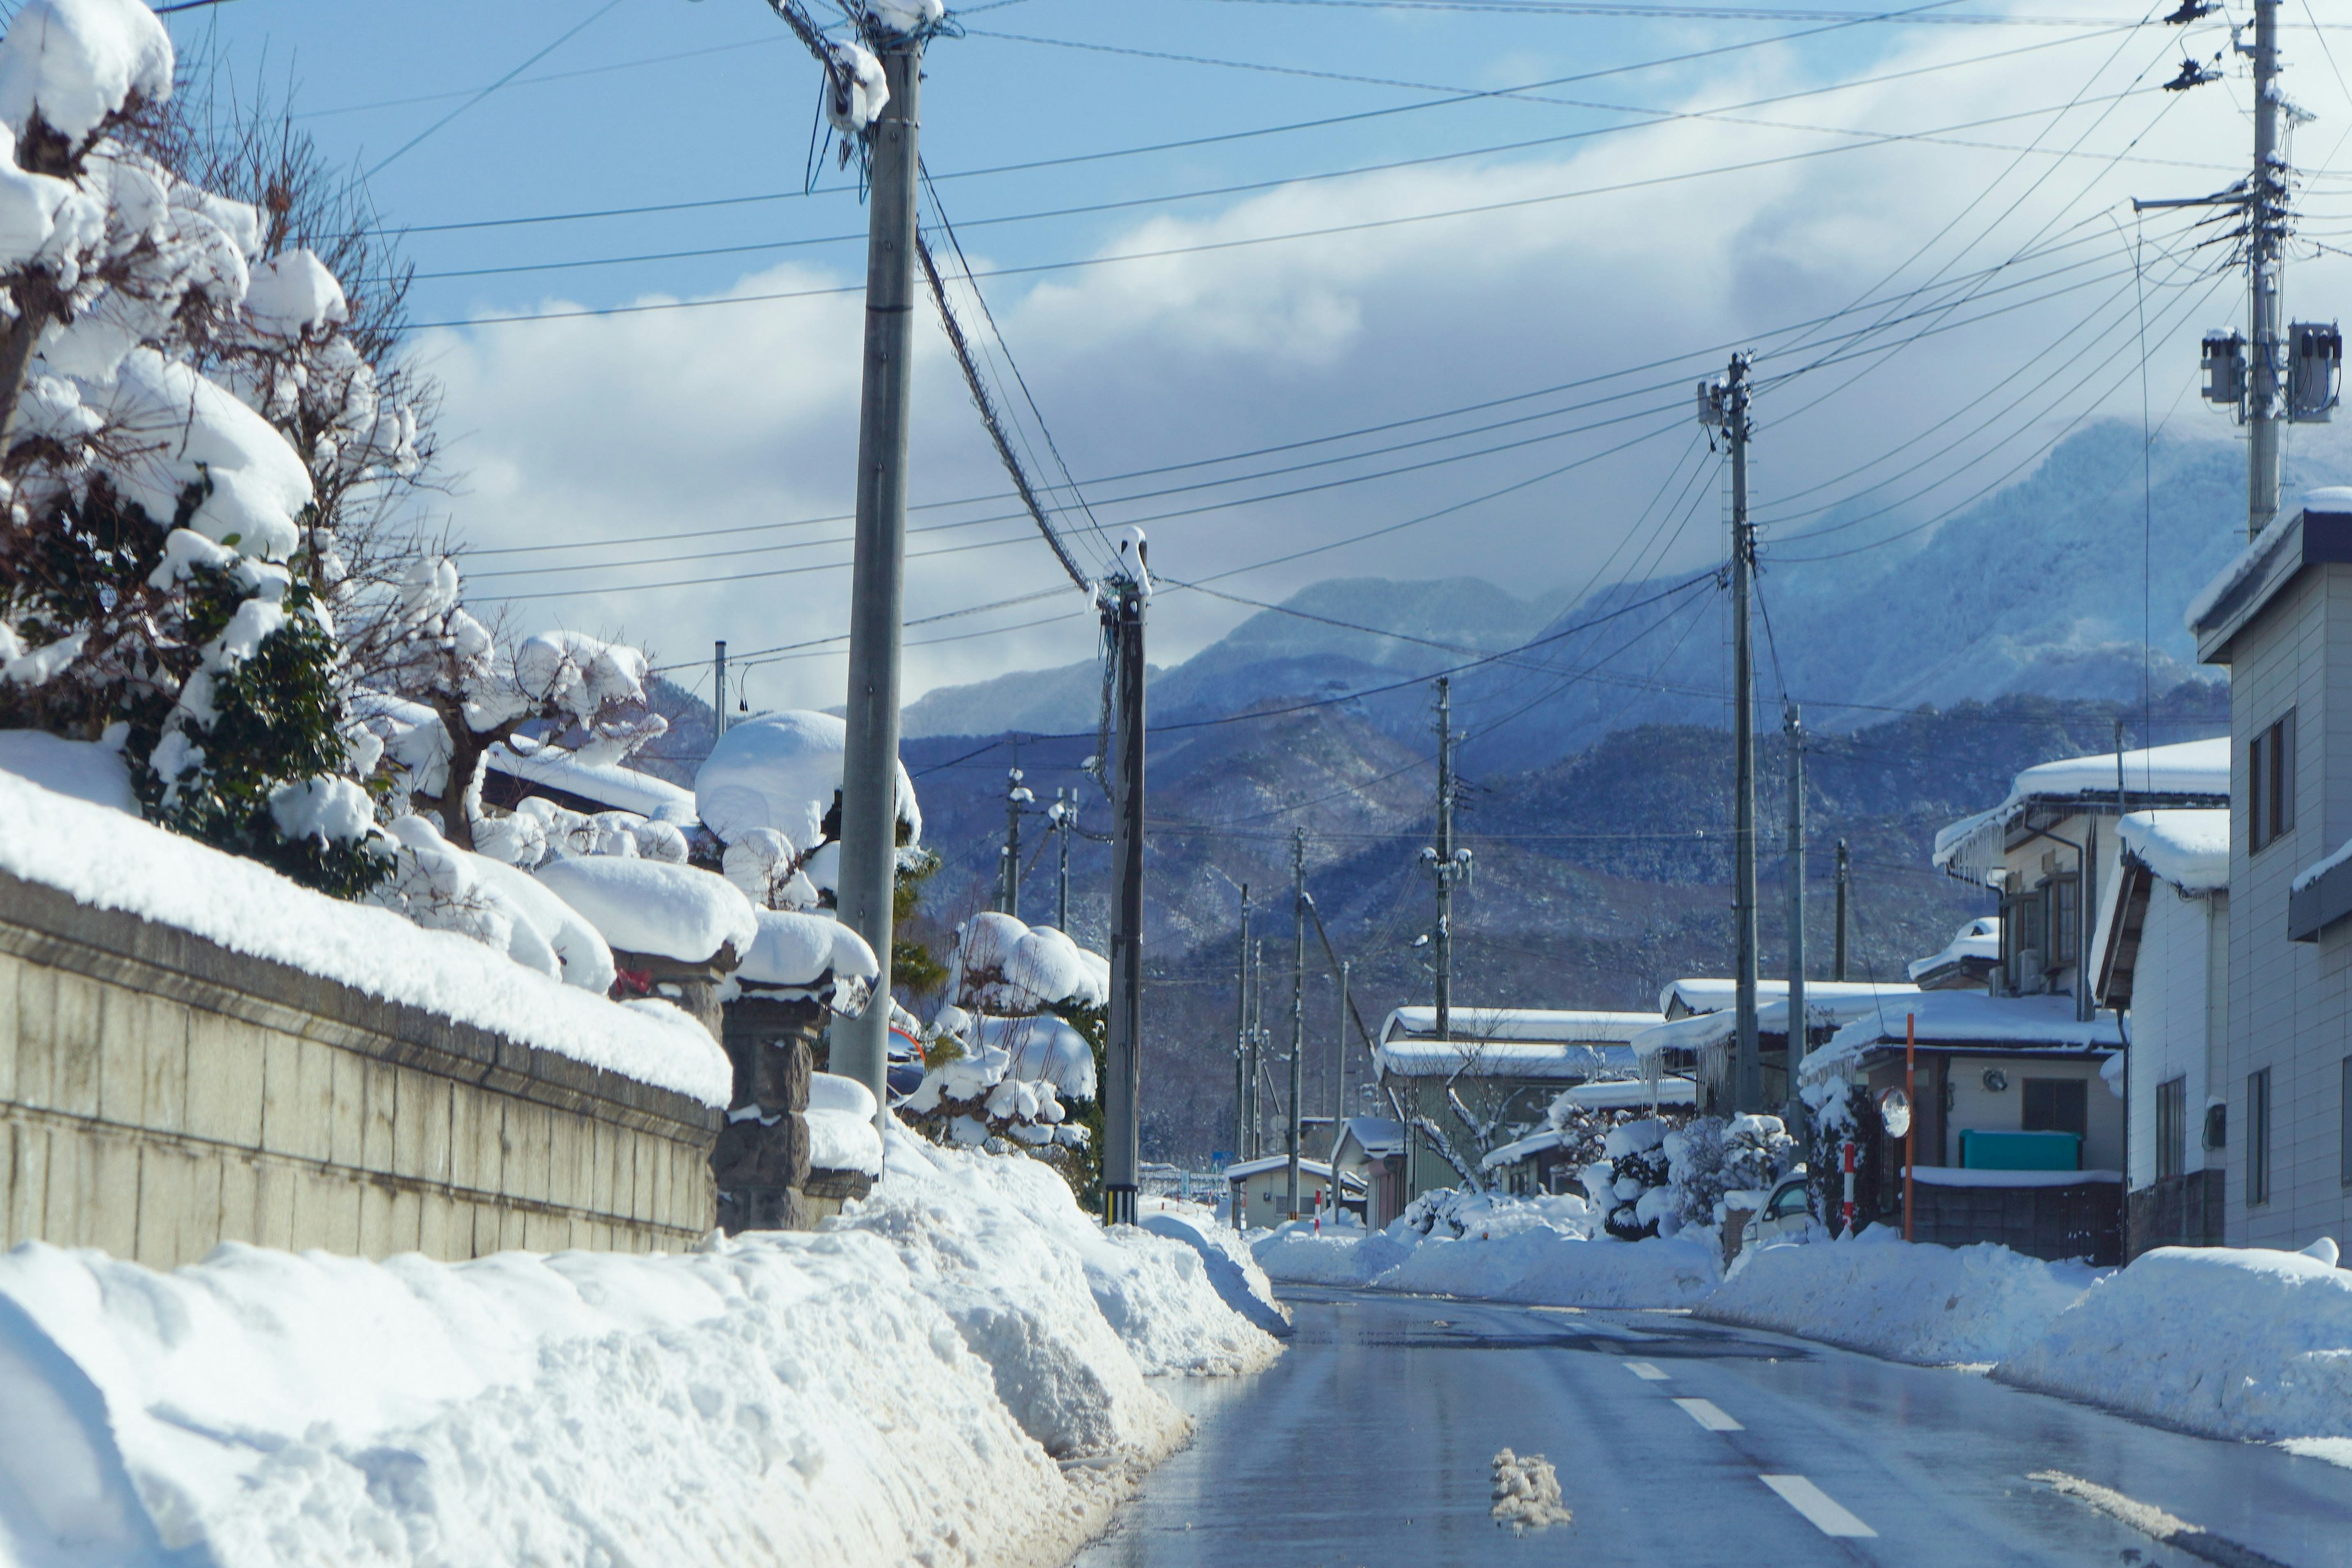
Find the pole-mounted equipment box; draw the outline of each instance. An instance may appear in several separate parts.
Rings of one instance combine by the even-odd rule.
[[[2290,327],[2286,385],[2288,419],[2299,423],[2328,422],[2340,396],[2343,347],[2341,334],[2336,323],[2297,322]]]
[[[2246,341],[2242,334],[2233,331],[2226,333],[2209,333],[2202,341],[2201,368],[2205,378],[2201,395],[2206,401],[2235,409],[2242,408],[2247,384]]]

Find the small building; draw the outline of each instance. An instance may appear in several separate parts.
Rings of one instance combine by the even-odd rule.
[[[1357,1117],[1342,1121],[1330,1163],[1340,1173],[1343,1208],[1352,1206],[1352,1193],[1362,1194],[1361,1217],[1370,1229],[1383,1228],[1401,1215],[1408,1201],[1404,1194],[1406,1132],[1402,1122],[1384,1118]]]
[[[1921,990],[1986,990],[2001,961],[2001,921],[1998,917],[1979,916],[1963,924],[1947,947],[1936,954],[1912,961],[1907,967],[1908,978]]]
[[[1228,1213],[1237,1216],[1237,1228],[1269,1228],[1287,1222],[1292,1216],[1288,1210],[1288,1159],[1287,1154],[1268,1156],[1228,1165],[1223,1173],[1228,1188]],[[1319,1212],[1326,1214],[1332,1171],[1329,1163],[1302,1158],[1299,1163],[1299,1218],[1311,1218]],[[1361,1210],[1363,1185],[1343,1173],[1340,1183],[1340,1203]]]
[[[1388,1016],[1374,1051],[1379,1089],[1406,1113],[1406,1138],[1400,1207],[1426,1191],[1463,1184],[1486,1153],[1544,1127],[1549,1104],[1562,1090],[1589,1080],[1633,1076],[1633,1037],[1662,1021],[1657,1014],[1462,1006],[1451,1012],[1452,1035],[1440,1038],[1431,1006],[1398,1008]]]
[[[2229,811],[2210,808],[2132,813],[2120,819],[2121,867],[2100,909],[2094,944],[2096,993],[2103,1005],[2127,1014],[2126,1197],[2127,1258],[2157,1246],[2219,1246],[2224,1243],[2228,1087],[2221,1047],[2228,1010],[2230,820]]]

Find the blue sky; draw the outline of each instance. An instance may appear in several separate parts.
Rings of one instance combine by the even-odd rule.
[[[1721,552],[1718,479],[1682,407],[1720,344],[1759,342],[1769,387],[1755,473],[1768,542],[1796,570],[1834,503],[1920,521],[2008,474],[2075,420],[2141,414],[2137,306],[2147,306],[2151,415],[2189,434],[2229,434],[2191,395],[2197,332],[2240,318],[2240,294],[2164,223],[2137,230],[2126,198],[2216,189],[2245,159],[2242,73],[2189,94],[2161,94],[2184,40],[2115,0],[2083,0],[2021,24],[1840,24],[1818,5],[1742,18],[1254,0],[1020,0],[966,12],[967,37],[933,45],[923,108],[925,157],[977,269],[1038,268],[1128,251],[1176,255],[986,280],[987,300],[1062,450],[1105,524],[1150,518],[1156,565],[1247,597],[1276,598],[1319,576],[1475,574],[1529,591],[1702,567]],[[364,170],[387,220],[408,229],[420,322],[783,293],[808,298],[425,331],[415,352],[445,383],[454,491],[434,518],[467,546],[477,595],[512,595],[515,617],[635,636],[670,658],[812,641],[840,632],[856,391],[856,300],[858,241],[545,270],[481,271],[857,235],[864,218],[850,182],[831,170],[803,197],[817,73],[760,0],[547,0],[364,6],[336,0],[234,0],[173,18],[183,48],[281,91],[331,157]],[[940,616],[1053,589],[1052,560],[994,496],[1004,487],[936,332],[926,321],[915,447],[918,540],[909,616]],[[1088,656],[1082,605],[1049,599],[959,620],[954,642],[910,649],[909,690]],[[2291,90],[2320,116],[2297,150],[2314,234],[2352,228],[2352,185],[2325,172],[2352,111],[2322,39],[2352,59],[2352,32],[2290,31]],[[837,702],[838,653],[819,647],[761,668],[755,703]],[[1155,655],[1177,658],[1248,612],[1204,594],[1162,598]],[[2342,258],[2315,252],[2290,279],[2294,314],[2329,316],[2352,289]],[[1917,288],[1874,340],[1783,327]],[[731,204],[588,221],[436,226],[688,201]],[[1005,174],[974,171],[1207,137],[1225,141]],[[1532,92],[1418,110],[1441,96],[1573,78]],[[1132,479],[1116,477],[1281,446],[1289,453]],[[1641,111],[1704,110],[1774,103],[1622,132]],[[1230,133],[1336,116],[1347,123],[1257,137]],[[1943,14],[1991,18],[2005,6],[1957,0]],[[2188,41],[2208,56],[2227,40],[2210,23]],[[544,49],[508,87],[467,100]]]

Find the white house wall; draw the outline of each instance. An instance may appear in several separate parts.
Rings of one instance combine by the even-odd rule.
[[[2287,940],[2289,888],[2294,875],[2352,837],[2352,567],[2324,565],[2306,568],[2235,639],[2231,651],[2232,765],[2229,1017],[2222,1090],[2229,1108],[2225,1221],[2229,1244],[2299,1247],[2322,1236],[2347,1237],[2352,1208],[2341,1178],[2344,1058],[2352,1052],[2352,921],[2341,922],[2313,943]],[[2258,854],[2248,854],[2249,742],[2292,707],[2297,710],[2296,826]],[[2266,1067],[2272,1073],[2271,1201],[2247,1205],[2247,1077]],[[2330,709],[2331,690],[2345,698]]]
[[[2207,1162],[2200,1139],[2207,1094],[2216,1084],[2208,1058],[2210,973],[2215,955],[2215,905],[2224,900],[2189,897],[2158,878],[2150,889],[2136,961],[2129,1031],[2130,1083],[2129,1184],[2135,1189],[2149,1185],[2157,1177],[2156,1105],[2158,1085],[2185,1076],[2187,1130],[2185,1171],[2200,1170]],[[2217,1162],[2226,1159],[2226,1150],[2209,1157]]]

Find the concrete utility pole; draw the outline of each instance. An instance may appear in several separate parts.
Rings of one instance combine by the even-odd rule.
[[[1848,924],[1850,859],[1847,843],[1841,838],[1836,845],[1835,875],[1835,925],[1833,952],[1833,979],[1840,984],[1848,981]]]
[[[2282,323],[2282,266],[2287,212],[2286,168],[2278,146],[2282,94],[2278,85],[2277,0],[2254,0],[2254,157],[2248,194],[2248,249],[2251,355],[2246,404],[2249,441],[2248,532],[2257,536],[2277,515],[2282,480],[2280,427],[2284,420],[2282,363],[2285,350]]]
[[[891,999],[905,536],[911,402],[920,39],[898,37],[880,41],[888,100],[870,132],[869,245],[845,719],[838,917],[869,944],[879,964],[864,1014],[834,1025],[830,1070],[865,1083],[876,1097],[877,1123],[887,1123],[887,1060]]]
[[[1150,586],[1140,535],[1121,571],[1101,584],[1100,601],[1105,637],[1112,657],[1116,808],[1109,949],[1111,976],[1106,1058],[1105,1131],[1102,1169],[1108,1224],[1135,1224],[1139,1158],[1139,1079],[1142,1015],[1141,942],[1143,933],[1146,726],[1145,605]]]
[[[1299,1218],[1301,1140],[1303,1132],[1304,988],[1305,978],[1307,909],[1305,877],[1305,831],[1302,826],[1294,828],[1294,990],[1288,1079],[1286,1196],[1288,1218]]]
[[[1265,1035],[1263,1025],[1263,943],[1262,938],[1251,943],[1250,1024],[1247,1042],[1248,1137],[1244,1158],[1255,1159],[1263,1152],[1262,1058]]]
[[[1800,706],[1789,701],[1785,707],[1784,726],[1788,753],[1789,786],[1787,869],[1789,887],[1787,1087],[1790,1105],[1801,1106],[1797,1091],[1798,1073],[1809,1048],[1805,997],[1806,829],[1804,790],[1805,742]]]
[[[1076,803],[1074,794],[1066,800],[1064,791],[1057,788],[1053,819],[1057,837],[1056,929],[1068,935],[1069,908],[1069,872],[1070,841],[1074,831]]]
[[[728,715],[725,704],[727,679],[727,643],[723,638],[715,642],[714,668],[714,740],[723,736],[728,726]]]
[[[1435,846],[1423,851],[1423,859],[1434,875],[1437,919],[1433,934],[1435,1036],[1440,1039],[1451,1038],[1451,989],[1453,950],[1452,913],[1454,883],[1468,877],[1472,860],[1467,849],[1457,849],[1454,842],[1454,779],[1452,750],[1457,738],[1450,725],[1450,678],[1440,676],[1436,681],[1437,784]]]
[[[1736,954],[1736,1039],[1734,1100],[1738,1113],[1755,1113],[1762,1110],[1761,1067],[1757,1031],[1758,957],[1755,843],[1753,678],[1749,623],[1755,535],[1748,515],[1747,447],[1750,435],[1748,374],[1753,356],[1744,352],[1733,355],[1726,378],[1699,384],[1699,416],[1703,425],[1724,431],[1730,447],[1732,492],[1733,699],[1735,707],[1734,900]]]
[[[1250,907],[1248,884],[1241,887],[1240,944],[1237,958],[1237,1011],[1234,1055],[1236,1068],[1236,1094],[1234,1159],[1237,1162],[1248,1159],[1250,1050]]]
[[[1000,910],[1016,919],[1020,916],[1021,847],[1021,818],[1025,807],[1034,803],[1034,794],[1024,785],[1024,773],[1016,765],[1008,770],[1006,838],[1002,851],[1003,868],[1000,879]]]
[[[1335,1163],[1345,1111],[1345,1064],[1348,1053],[1347,1030],[1349,1013],[1349,973],[1351,961],[1342,961],[1338,976],[1339,1005],[1335,1028],[1335,1052],[1332,1064],[1332,1128],[1328,1158]],[[1330,1204],[1336,1212],[1339,1198],[1338,1170],[1334,1163],[1329,1180]]]

